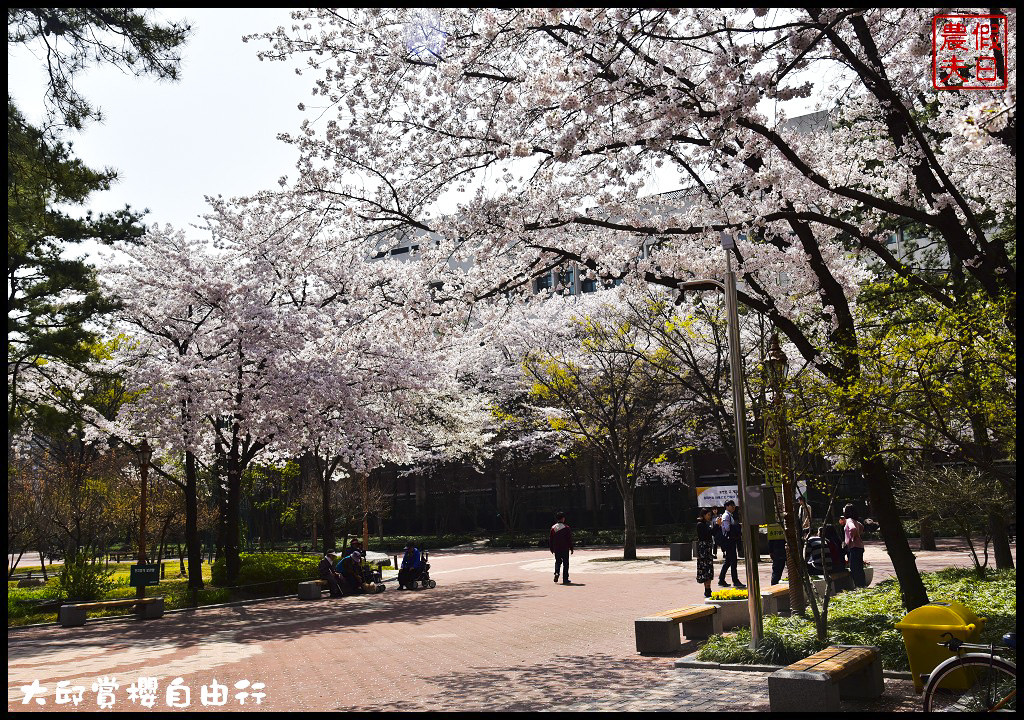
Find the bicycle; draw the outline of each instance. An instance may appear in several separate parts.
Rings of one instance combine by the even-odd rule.
[[[924,712],[1016,712],[1016,667],[1014,663],[996,655],[996,648],[1016,650],[1015,633],[1008,633],[1002,637],[1004,645],[998,646],[994,644],[984,645],[967,643],[956,638],[949,632],[942,634],[950,639],[937,644],[957,654],[938,665],[928,676],[924,690]],[[965,650],[981,650],[987,652],[960,654]]]

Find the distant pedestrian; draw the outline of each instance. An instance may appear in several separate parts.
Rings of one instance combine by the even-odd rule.
[[[771,579],[771,585],[778,584],[786,567],[786,542],[784,537],[777,537],[774,535],[782,535],[782,527],[772,522],[768,527],[769,538],[768,541],[768,551],[772,562]]]
[[[713,543],[713,555],[717,558],[719,548],[721,548],[724,556],[724,549],[721,542],[722,536],[721,524],[722,520],[721,513],[723,509],[715,507],[713,511],[711,523]]]
[[[730,586],[726,581],[726,574],[730,569],[734,586],[741,589],[747,587],[738,579],[737,543],[740,533],[739,523],[735,519],[736,503],[730,500],[726,503],[725,510],[721,520],[722,538],[722,545],[725,556],[719,576],[719,585],[725,587]]]
[[[811,508],[802,494],[798,497],[797,519],[801,529],[801,539],[802,541],[811,535],[812,529],[813,516]]]
[[[858,587],[866,587],[867,583],[864,574],[864,546],[862,538],[863,526],[859,521],[859,513],[854,505],[850,504],[844,508],[844,516],[846,520],[844,528],[845,545],[849,555],[849,570],[854,583]]]
[[[549,549],[555,556],[554,582],[558,582],[559,573],[562,572],[562,584],[571,584],[568,575],[569,555],[574,552],[571,529],[565,522],[565,513],[559,512],[555,515],[556,522],[551,528],[549,540]]]
[[[696,581],[705,585],[705,597],[711,597],[711,582],[714,577],[713,560],[714,541],[712,530],[712,512],[710,508],[701,509],[697,522],[696,529],[697,538],[696,553],[697,570]]]

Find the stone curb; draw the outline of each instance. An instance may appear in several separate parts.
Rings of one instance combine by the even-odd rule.
[[[785,666],[745,664],[722,664],[711,661],[703,661],[696,659],[697,653],[692,653],[674,662],[674,667],[679,668],[749,672],[773,672]],[[883,670],[883,677],[893,679],[910,681],[914,678],[910,672],[889,670]]]

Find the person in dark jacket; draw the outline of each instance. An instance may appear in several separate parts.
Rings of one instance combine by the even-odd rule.
[[[697,539],[696,568],[697,572],[696,577],[697,582],[705,585],[705,597],[712,597],[711,582],[714,577],[713,558],[712,510],[707,508],[701,510],[697,520],[696,531]]]
[[[561,570],[563,579],[562,584],[571,584],[568,575],[569,555],[574,552],[571,529],[565,522],[565,515],[562,511],[555,515],[556,521],[551,528],[549,540],[549,549],[555,556],[554,582],[558,583],[558,577]]]
[[[328,583],[331,597],[339,597],[343,595],[340,575],[335,571],[334,566],[336,554],[332,552],[327,552],[321,560],[318,567],[320,578]]]
[[[405,553],[403,557],[398,575],[398,583],[400,588],[408,586],[411,581],[416,579],[423,567],[423,563],[420,552],[415,546],[414,542],[411,540],[406,543]]]
[[[337,570],[340,577],[342,590],[347,594],[357,594],[363,592],[363,581],[361,571],[361,553],[357,550],[352,550],[337,564]]]
[[[717,558],[718,551],[721,547],[724,556],[724,549],[722,546],[722,532],[721,528],[722,516],[722,508],[715,507],[712,511],[712,516],[711,523],[713,543],[713,557]]]

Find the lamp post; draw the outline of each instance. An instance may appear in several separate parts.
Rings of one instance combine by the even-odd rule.
[[[141,503],[138,562],[140,566],[146,564],[146,516],[147,502],[148,468],[151,457],[151,449],[147,442],[144,438],[139,450],[139,455],[141,479]],[[137,587],[137,598],[141,599],[145,597],[145,585],[140,583]]]
[[[685,282],[679,285],[680,289],[711,284],[724,292],[728,323],[730,373],[733,394],[736,441],[738,492],[741,504],[746,503],[748,479],[747,443],[741,360],[739,341],[738,306],[735,274],[732,268],[729,250],[735,249],[735,239],[723,232],[720,236],[721,244],[726,253],[727,266],[724,283],[708,278]],[[748,609],[751,631],[751,648],[756,648],[763,636],[763,619],[760,597],[756,529],[749,519],[749,513],[744,512],[744,520],[741,524],[743,541],[745,545],[745,570],[748,592]]]

